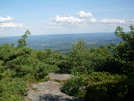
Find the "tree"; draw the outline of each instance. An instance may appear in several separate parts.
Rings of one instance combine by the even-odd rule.
[[[92,66],[94,69],[94,71],[107,71],[108,70],[108,66],[110,61],[110,56],[111,58],[112,54],[109,49],[105,46],[101,45],[99,48],[93,47],[95,46],[90,47],[90,60],[92,64]]]
[[[69,63],[70,65],[68,66],[72,67],[69,69],[74,73],[78,73],[76,72],[83,74],[89,74],[94,71],[104,71],[108,69],[104,66],[107,66],[105,65],[109,60],[109,59],[112,55],[107,47],[101,45],[99,48],[93,47],[93,46],[88,48],[83,40],[79,39],[76,43],[73,44],[71,51],[71,53],[69,57],[70,62]]]
[[[24,35],[22,35],[22,38],[18,40],[18,46],[16,47],[20,48],[28,45],[26,42],[26,37],[27,39],[28,35],[31,35],[30,31],[28,30],[27,29]]]
[[[122,27],[118,26],[115,31],[115,35],[122,38],[123,41],[119,42],[121,43],[119,44],[114,47],[113,48],[113,53],[114,51],[112,59],[114,65],[112,66],[114,66],[113,70],[119,73],[132,74],[130,75],[134,74],[134,27],[132,24],[130,27],[129,25],[130,31],[127,33],[124,32]]]
[[[85,42],[81,39],[80,39],[75,43],[73,45],[71,51],[70,58],[69,56],[70,60],[70,64],[72,73],[76,74],[77,73],[84,73],[88,74],[88,73],[92,72],[93,69],[92,69],[90,65],[91,65],[91,61],[88,59],[90,59],[88,47],[87,49]]]

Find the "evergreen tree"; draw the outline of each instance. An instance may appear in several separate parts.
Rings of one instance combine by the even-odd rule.
[[[28,35],[31,35],[30,31],[28,30],[27,29],[24,35],[22,35],[22,38],[18,40],[18,46],[16,47],[20,48],[28,45],[26,42],[26,37],[27,39]]]

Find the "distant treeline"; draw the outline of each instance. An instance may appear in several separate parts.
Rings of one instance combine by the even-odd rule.
[[[117,37],[112,33],[83,33],[79,34],[69,34],[59,35],[61,34],[57,35],[32,35],[27,38],[27,43],[29,44],[28,47],[31,48],[38,50],[43,50],[49,48],[53,50],[51,51],[55,51],[57,50],[61,52],[62,53],[68,53],[72,52],[70,51],[72,44],[80,38],[81,39],[83,39],[86,44],[87,47],[96,46],[94,47],[99,47],[101,45],[115,44],[115,45],[119,43],[121,40],[121,38]],[[0,45],[4,44],[5,43],[11,44],[14,43],[16,47],[17,46],[17,42],[19,38],[19,36],[14,36],[10,37],[0,37]]]

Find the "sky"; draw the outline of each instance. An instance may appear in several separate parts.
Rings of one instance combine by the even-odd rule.
[[[24,34],[26,30],[30,31],[32,35],[41,35],[62,34],[84,33],[114,32],[114,31],[118,25],[124,28],[124,31],[129,31],[129,27],[132,23],[134,26],[134,0],[0,0],[0,36],[20,36]]]

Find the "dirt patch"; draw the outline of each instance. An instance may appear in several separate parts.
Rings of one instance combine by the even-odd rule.
[[[48,75],[50,78],[51,79],[62,80],[66,80],[70,78],[71,76],[71,74],[61,74],[55,73],[51,73]]]

